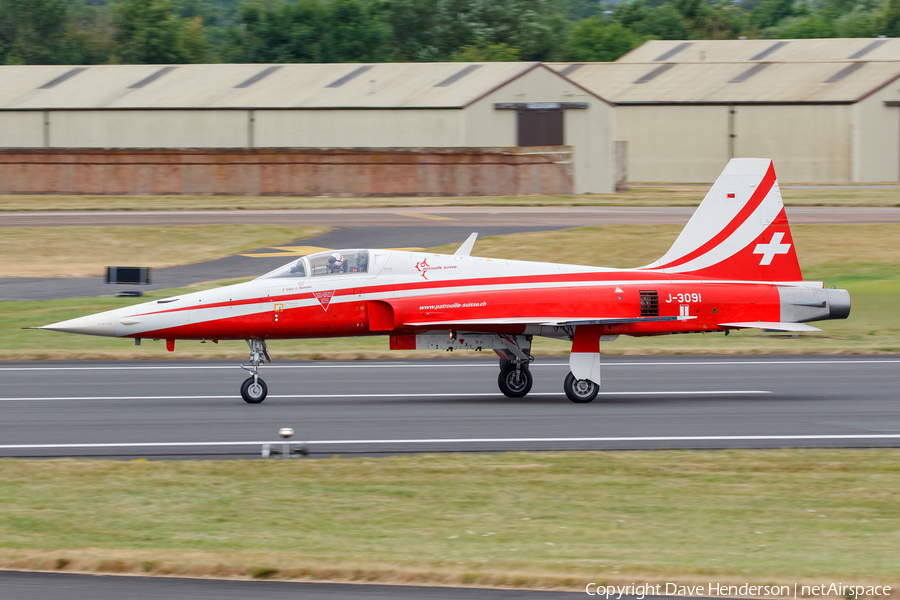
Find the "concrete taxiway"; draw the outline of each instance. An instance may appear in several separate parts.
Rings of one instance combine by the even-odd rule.
[[[74,574],[0,571],[0,589],[5,600],[265,600],[440,600],[463,597],[468,600],[560,600],[578,597],[585,598],[585,593],[411,586],[332,584],[262,581],[236,581],[158,577],[102,576]],[[666,600],[682,600],[670,596]],[[635,600],[626,596],[624,600]]]
[[[342,362],[280,361],[261,369],[270,391],[263,405],[247,405],[240,399],[237,388],[245,376],[235,362],[115,362],[5,363],[0,368],[0,412],[0,456],[62,456],[215,458],[260,456],[263,443],[276,441],[279,427],[292,427],[314,456],[424,452],[477,452],[510,450],[777,447],[855,447],[900,446],[900,356],[852,357],[811,356],[711,357],[604,357],[602,394],[590,405],[571,404],[560,390],[568,368],[565,358],[540,358],[532,367],[536,384],[527,399],[507,399],[496,390],[497,360],[485,358]]]
[[[387,585],[196,579],[169,577],[114,576],[56,573],[0,571],[0,586],[5,600],[289,600],[445,600],[462,598],[468,600],[564,600],[593,597],[581,592],[538,591],[526,590]],[[616,600],[689,600],[679,596],[645,596],[623,595],[615,596]],[[694,596],[691,600],[714,600],[711,598]]]

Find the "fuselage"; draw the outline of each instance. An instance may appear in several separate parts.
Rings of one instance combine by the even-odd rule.
[[[318,255],[305,257],[252,281],[153,301],[50,326],[59,331],[132,338],[229,340],[345,337],[371,335],[401,335],[425,331],[450,329],[566,337],[559,327],[535,325],[543,321],[588,321],[594,319],[633,319],[641,317],[681,317],[677,320],[603,324],[605,335],[653,335],[723,330],[722,323],[758,321],[785,321],[786,294],[823,295],[822,282],[754,282],[706,278],[644,269],[626,270],[573,265],[384,250],[339,251],[358,260],[358,267],[335,272],[323,270]],[[833,309],[823,302],[821,307],[811,306],[805,313],[786,320],[808,321],[833,317]],[[489,321],[493,323],[448,326],[443,323]]]

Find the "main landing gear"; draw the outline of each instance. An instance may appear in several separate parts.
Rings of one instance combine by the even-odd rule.
[[[251,376],[242,383],[241,388],[241,395],[245,402],[252,404],[257,404],[264,401],[268,391],[266,383],[259,377],[258,368],[261,363],[266,362],[271,362],[271,358],[264,340],[256,339],[247,340],[250,351],[250,359],[251,366],[241,365],[242,368],[250,372]]]
[[[500,373],[498,379],[498,385],[501,392],[506,396],[512,398],[521,398],[526,396],[530,391],[533,385],[533,377],[529,368],[529,362],[513,361],[506,359],[500,359]]]
[[[599,391],[599,385],[587,379],[579,380],[570,372],[566,377],[564,381],[564,390],[567,397],[574,403],[590,403],[595,399]]]
[[[534,359],[530,353],[532,336],[497,334],[504,348],[494,350],[500,357],[500,373],[498,377],[498,387],[505,396],[512,398],[521,398],[526,396],[530,391],[533,385],[533,377],[528,366]]]
[[[501,392],[506,396],[512,398],[523,398],[529,393],[533,385],[533,376],[530,371],[528,362],[519,363],[506,359],[500,359],[500,373],[498,379],[498,385]],[[564,380],[563,388],[568,399],[574,403],[590,403],[596,398],[599,392],[599,385],[589,380],[579,380],[570,372]]]
[[[522,336],[498,334],[505,347],[494,351],[500,356],[500,372],[498,378],[498,387],[505,396],[512,398],[523,398],[531,391],[534,380],[529,367],[534,358],[530,353],[531,347],[531,341],[530,336]],[[596,398],[599,392],[599,384],[587,379],[578,379],[570,372],[566,377],[563,385],[564,391],[569,400],[575,403],[590,403]]]

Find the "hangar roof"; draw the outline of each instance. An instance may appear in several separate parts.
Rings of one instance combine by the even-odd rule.
[[[547,68],[535,62],[507,62],[503,63],[388,63],[366,64],[245,64],[50,66],[0,66],[0,110],[23,109],[133,109],[320,108],[462,108],[535,68]]]
[[[810,62],[780,62],[773,58],[783,47],[758,60],[734,60],[674,62],[674,58],[687,50],[683,49],[661,61],[639,62],[633,60],[639,52],[649,56],[662,56],[688,42],[668,43],[648,42],[615,63],[553,63],[552,67],[576,83],[614,103],[700,104],[763,103],[769,104],[824,103],[856,103],[900,78],[900,57],[894,60],[825,60]],[[843,52],[855,49],[838,40]],[[743,54],[748,55],[764,46],[757,45]],[[641,49],[652,44],[657,48],[651,52]],[[777,41],[764,40],[771,48]],[[702,44],[717,44],[721,42],[702,42]],[[878,49],[865,55],[866,59]]]
[[[620,58],[617,62],[639,63],[662,62],[690,63],[695,62],[736,62],[747,61],[802,62],[831,62],[845,60],[886,61],[900,61],[900,38],[830,38],[826,39],[707,40],[687,41],[656,40],[647,42]]]
[[[900,78],[900,39],[867,39],[830,40],[737,40],[715,41],[649,41],[613,63],[554,63],[549,65],[574,82],[615,103],[703,104],[754,103],[788,104],[801,103],[855,103]]]

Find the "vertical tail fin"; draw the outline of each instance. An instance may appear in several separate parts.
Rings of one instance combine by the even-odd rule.
[[[802,276],[771,159],[731,159],[671,248],[662,258],[642,268],[716,278],[761,281],[802,281]]]

